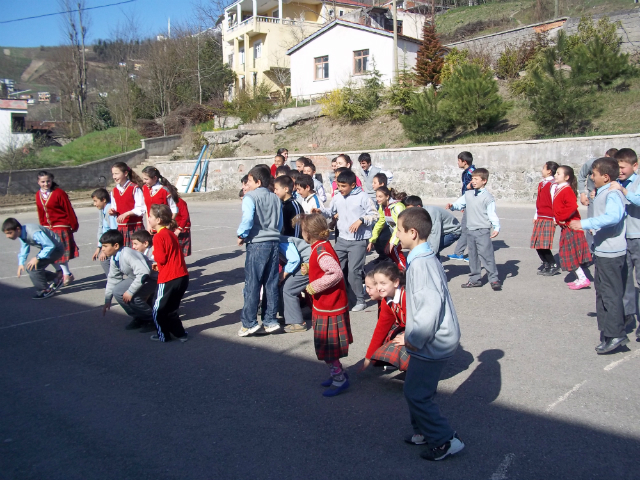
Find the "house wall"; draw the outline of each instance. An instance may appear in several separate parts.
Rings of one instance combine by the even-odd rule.
[[[402,22],[402,35],[403,35],[418,39],[422,39],[422,34],[423,28],[427,18],[426,15],[419,14],[408,12],[398,11],[398,20]]]
[[[18,148],[33,142],[33,136],[29,133],[12,133],[12,114],[17,114],[26,115],[26,110],[16,110],[2,109],[0,112],[0,151],[5,149],[9,146],[12,145]]]

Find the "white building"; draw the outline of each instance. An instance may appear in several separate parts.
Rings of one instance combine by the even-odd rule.
[[[317,96],[342,87],[350,81],[360,83],[367,73],[374,69],[374,65],[381,74],[383,82],[388,85],[392,82],[394,70],[393,41],[393,33],[383,30],[341,20],[334,20],[287,51],[290,57],[291,75],[291,94],[295,97]],[[416,65],[417,52],[421,42],[416,39],[398,35],[398,57],[399,69],[411,69]]]
[[[32,134],[24,133],[25,127],[25,121],[27,114],[27,100],[0,100],[0,152],[10,146],[17,148],[33,142],[33,138]]]

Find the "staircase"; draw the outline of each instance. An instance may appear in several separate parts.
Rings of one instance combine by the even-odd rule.
[[[152,155],[148,157],[145,161],[139,164],[132,169],[140,176],[142,171],[146,166],[152,166],[157,163],[171,161],[181,159],[193,159],[197,158],[197,154],[194,154],[187,146],[179,146],[169,154],[165,155]]]

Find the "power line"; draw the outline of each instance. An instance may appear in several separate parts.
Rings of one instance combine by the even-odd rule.
[[[69,11],[57,12],[22,18],[3,21],[0,21],[0,24],[4,24],[34,19],[52,16],[69,13],[73,13],[81,11],[79,9],[67,10]],[[82,9],[83,11],[103,8],[125,4],[134,2],[137,0],[128,0],[119,2],[105,5],[91,7],[87,7]]]

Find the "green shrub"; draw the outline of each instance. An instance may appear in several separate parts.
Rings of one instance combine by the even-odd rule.
[[[392,84],[389,88],[387,94],[387,100],[390,105],[400,108],[401,113],[406,114],[411,113],[413,110],[412,101],[415,90],[414,84],[415,78],[415,74],[405,69],[398,73],[398,81]]]
[[[452,129],[452,124],[450,119],[446,113],[446,109],[440,107],[442,96],[432,88],[427,88],[422,93],[413,95],[412,101],[413,113],[409,115],[404,115],[400,117],[400,121],[403,127],[405,133],[410,140],[417,143],[432,143],[439,140]]]
[[[575,48],[569,61],[576,80],[587,85],[592,85],[596,86],[598,90],[602,90],[606,87],[610,87],[619,80],[625,81],[635,74],[635,69],[629,64],[629,54],[621,54],[619,45],[613,46],[609,46],[597,36],[586,45],[582,44]]]
[[[455,68],[463,64],[468,63],[469,50],[459,50],[455,47],[449,51],[444,60],[444,64],[442,70],[440,74],[440,78],[441,82],[446,81],[452,75]]]
[[[232,102],[227,102],[226,107],[227,113],[239,117],[244,123],[248,123],[257,120],[263,116],[268,116],[276,109],[270,97],[270,87],[265,83],[258,84],[251,90],[249,89],[239,90]]]
[[[350,81],[342,89],[334,90],[318,101],[322,106],[322,112],[326,115],[333,119],[355,123],[363,122],[371,118],[375,110],[379,108],[382,98],[383,86],[380,73],[374,67],[373,71],[367,75],[363,82],[363,86],[358,88],[354,83]]]
[[[529,41],[518,45],[508,45],[498,58],[495,70],[498,78],[505,79],[514,79],[519,77],[519,72],[525,69],[528,61],[533,57],[538,49],[538,45],[536,41]]]

